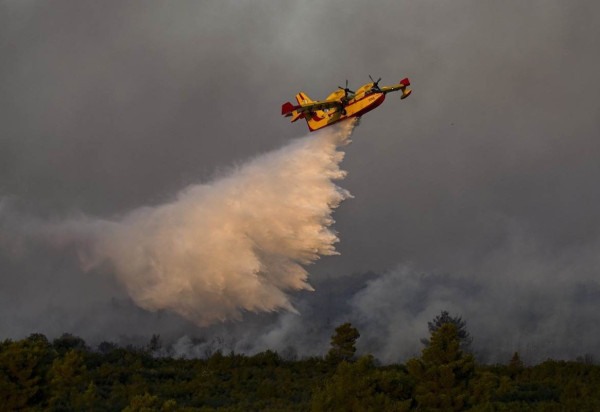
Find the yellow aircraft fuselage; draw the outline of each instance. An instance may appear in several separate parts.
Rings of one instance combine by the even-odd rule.
[[[411,90],[406,87],[410,85],[408,77],[397,84],[380,88],[376,83],[368,83],[359,88],[356,92],[349,94],[340,87],[341,90],[334,91],[324,101],[313,101],[303,92],[297,93],[296,98],[298,105],[295,106],[288,102],[282,106],[282,115],[288,117],[292,117],[291,121],[294,122],[299,119],[304,118],[307,122],[310,131],[315,131],[343,120],[354,117],[359,117],[381,105],[385,99],[387,93],[399,90],[402,91],[402,100],[411,94]]]
[[[352,117],[359,117],[376,108],[385,100],[385,93],[373,93],[368,95],[363,95],[357,98],[351,99],[345,107],[344,105],[345,114],[342,114],[342,110],[336,108],[320,110],[316,111],[311,117],[307,117],[307,123],[310,130],[314,131]]]

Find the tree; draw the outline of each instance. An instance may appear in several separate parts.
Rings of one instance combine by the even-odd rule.
[[[461,348],[457,328],[454,323],[445,323],[431,334],[428,346],[423,349],[421,358],[408,360],[407,367],[410,374],[416,381],[414,396],[419,409],[428,410],[461,410],[465,409],[468,396],[468,386],[470,379],[474,376],[475,365],[473,356],[464,352]]]
[[[163,347],[161,339],[159,334],[153,334],[149,343],[147,346],[147,351],[152,355],[157,356],[155,355],[160,355]]]
[[[76,350],[85,351],[88,349],[83,339],[79,337],[73,335],[69,333],[64,333],[58,338],[54,339],[52,345],[57,352],[62,355],[66,354],[70,350]]]
[[[112,352],[113,351],[118,349],[118,345],[112,342],[104,341],[103,341],[98,345],[97,350],[98,352],[104,355],[106,355]]]
[[[409,387],[408,378],[404,372],[399,372],[377,368],[371,355],[360,357],[355,363],[340,362],[334,375],[326,381],[324,386],[315,391],[312,398],[311,410],[315,412],[328,411],[334,412],[403,411],[408,411],[411,405],[410,390],[404,392],[405,387]]]
[[[141,395],[136,395],[131,397],[129,405],[122,412],[149,412],[158,411],[158,409],[160,402],[159,398],[146,392]]]
[[[446,324],[454,324],[457,330],[457,335],[460,341],[461,350],[470,351],[470,347],[473,340],[466,328],[466,322],[459,316],[451,316],[448,311],[444,310],[430,322],[428,322],[428,329],[430,334],[436,331]],[[429,345],[429,339],[425,338],[421,339],[421,341],[424,345]]]
[[[341,325],[335,329],[335,333],[331,339],[331,347],[327,355],[327,360],[333,363],[338,363],[344,360],[349,362],[354,357],[356,350],[355,344],[360,335],[357,329],[347,322]]]
[[[15,342],[5,341],[0,352],[0,404],[3,410],[16,410],[25,409],[39,402],[45,395],[42,390],[44,383],[42,379],[52,361],[54,354],[45,336],[40,334],[33,334],[29,338]]]
[[[518,374],[522,372],[524,368],[524,365],[518,353],[519,352],[514,352],[514,353],[508,365],[508,371],[511,378],[515,378]]]
[[[85,365],[83,355],[80,351],[71,349],[62,357],[55,359],[48,373],[48,379],[50,390],[49,407],[54,410],[77,410],[86,403],[94,400],[95,390],[86,379],[87,369]]]

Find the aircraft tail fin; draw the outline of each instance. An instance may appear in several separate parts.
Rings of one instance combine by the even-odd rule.
[[[291,102],[287,102],[282,105],[282,115],[286,117],[292,117],[291,122],[294,122],[301,118],[305,118],[304,113],[300,112],[299,113],[297,109],[301,107],[299,106],[294,106]]]
[[[401,80],[399,84],[401,85],[400,90],[401,88],[402,94],[401,99],[404,99],[408,97],[412,92],[412,90],[407,88],[410,84],[410,82],[408,78],[405,78]]]
[[[292,116],[292,112],[295,110],[295,106],[290,102],[287,102],[282,105],[282,115],[286,117]]]

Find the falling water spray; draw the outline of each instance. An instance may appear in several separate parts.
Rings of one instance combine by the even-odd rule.
[[[261,155],[233,170],[227,175],[209,182],[190,186],[180,192],[172,202],[152,207],[140,207],[117,220],[103,221],[88,219],[84,222],[64,224],[73,232],[85,232],[81,227],[93,228],[93,234],[84,262],[88,270],[107,263],[138,306],[148,310],[171,310],[202,326],[221,321],[240,318],[243,312],[277,311],[282,309],[295,312],[287,293],[296,290],[312,290],[305,267],[323,256],[336,254],[334,244],[339,240],[331,226],[334,222],[332,212],[351,194],[334,183],[347,175],[339,166],[345,154],[337,149],[348,143],[354,123],[346,122],[292,142],[281,149]]]

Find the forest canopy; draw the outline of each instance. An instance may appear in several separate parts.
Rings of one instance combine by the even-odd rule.
[[[349,323],[342,324],[333,331],[330,350],[325,356],[300,359],[285,359],[276,352],[268,351],[251,356],[217,352],[204,359],[186,359],[160,355],[160,336],[154,335],[145,347],[122,347],[106,341],[91,350],[81,338],[66,333],[50,342],[43,334],[33,334],[22,340],[0,342],[0,401],[4,410],[105,411],[121,410],[126,411],[367,411],[450,410],[539,411],[600,411],[600,367],[593,364],[592,359],[583,357],[571,362],[549,360],[537,365],[525,366],[517,353],[501,365],[480,365],[468,349],[471,338],[462,319],[444,312],[429,324],[430,336],[425,340],[421,354],[403,364],[382,365],[371,355],[356,356],[356,343],[361,333]]]

